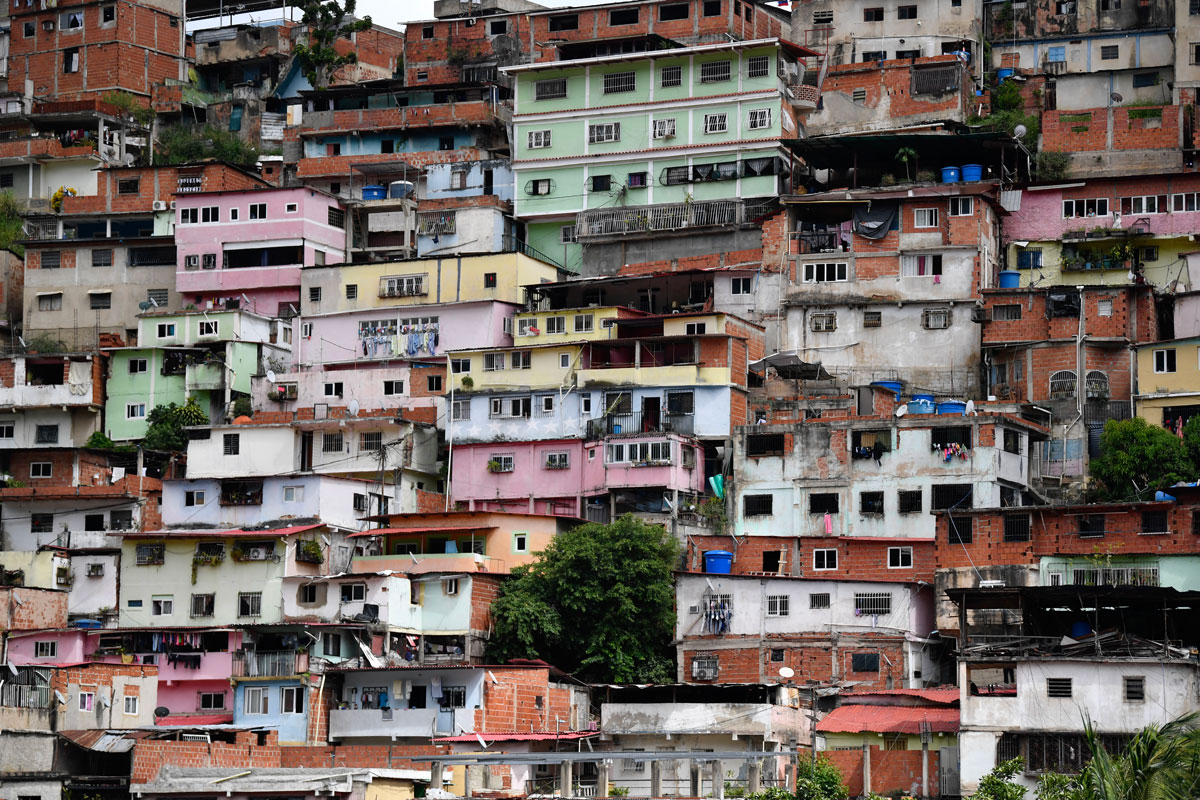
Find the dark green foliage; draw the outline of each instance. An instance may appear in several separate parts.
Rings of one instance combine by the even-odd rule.
[[[207,416],[194,398],[188,398],[184,405],[180,406],[174,403],[157,406],[147,415],[148,428],[143,443],[145,449],[170,452],[181,452],[187,449],[187,436],[183,428],[187,426],[208,424]]]
[[[1161,724],[1152,724],[1139,731],[1120,754],[1109,754],[1101,743],[1100,736],[1089,720],[1084,728],[1091,759],[1077,780],[1078,788],[1064,800],[1193,800],[1200,791],[1200,716],[1192,713]]]
[[[591,682],[672,682],[676,678],[671,643],[675,621],[673,575],[678,559],[678,544],[659,526],[646,524],[628,514],[609,525],[589,523],[557,536],[533,565],[515,568],[492,607],[494,630],[489,656],[499,664],[512,658],[539,658]]]
[[[335,0],[305,0],[300,4],[303,10],[302,21],[309,29],[308,42],[294,45],[293,51],[307,79],[314,88],[326,89],[333,74],[344,65],[357,63],[357,54],[352,50],[340,55],[333,45],[341,38],[349,39],[352,33],[368,29],[373,25],[369,16],[359,20],[353,20],[357,0],[345,0],[344,6]]]
[[[797,782],[795,796],[796,800],[845,800],[848,796],[848,791],[844,783],[840,770],[824,758],[819,758],[814,766],[808,759],[801,758],[797,767]]]
[[[1131,419],[1107,421],[1101,439],[1101,455],[1090,462],[1091,476],[1102,484],[1105,496],[1115,500],[1144,498],[1155,490],[1166,488],[1179,481],[1193,480],[1195,469],[1183,440],[1160,427],[1147,424],[1145,420],[1136,417]]]
[[[164,129],[159,133],[156,141],[155,158],[157,164],[181,164],[198,162],[206,160],[219,160],[242,166],[252,166],[256,164],[259,155],[256,148],[244,142],[234,133],[209,126],[173,126]]]
[[[11,190],[0,191],[0,249],[6,249],[20,256],[24,256],[24,247],[19,242],[25,238],[25,234],[21,215],[22,211],[21,205]]]
[[[1057,181],[1065,179],[1068,175],[1070,162],[1070,154],[1064,152],[1048,151],[1037,152],[1035,159],[1035,170],[1037,181]]]
[[[1019,756],[995,766],[992,770],[980,780],[978,791],[972,797],[976,800],[1021,800],[1028,790],[1013,780],[1017,774],[1023,770],[1024,760]]]
[[[251,400],[249,396],[242,395],[236,398],[233,403],[233,415],[235,418],[241,416],[253,416],[253,408]]]

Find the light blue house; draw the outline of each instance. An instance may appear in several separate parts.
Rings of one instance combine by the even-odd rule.
[[[306,678],[302,676],[265,679],[240,679],[235,687],[234,710],[234,725],[269,728],[278,730],[280,744],[301,744],[307,742],[308,718],[310,697]]]

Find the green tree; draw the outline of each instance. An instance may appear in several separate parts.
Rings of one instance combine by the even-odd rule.
[[[1200,470],[1200,416],[1194,416],[1185,423],[1183,430],[1183,441],[1187,451],[1188,456],[1192,462],[1193,466]]]
[[[335,47],[337,40],[343,38],[349,39],[353,33],[369,29],[373,23],[368,15],[360,20],[353,19],[357,0],[344,0],[344,5],[335,0],[305,0],[302,4],[302,23],[308,27],[308,42],[294,45],[293,51],[306,77],[314,88],[321,89],[327,88],[334,73],[343,66],[357,62],[357,53],[352,49],[340,54]]]
[[[189,397],[182,406],[172,403],[168,405],[158,405],[147,414],[148,429],[143,441],[144,447],[150,450],[173,452],[186,451],[188,439],[184,427],[194,425],[206,425],[209,419],[194,397]]]
[[[1191,480],[1195,472],[1183,440],[1160,427],[1150,425],[1143,419],[1136,417],[1130,419],[1107,421],[1101,439],[1101,455],[1090,462],[1091,475],[1103,485],[1105,495],[1111,499],[1129,499],[1168,487],[1176,482]]]
[[[674,680],[674,657],[670,646],[675,621],[673,574],[678,562],[678,545],[660,526],[646,524],[628,514],[609,525],[588,523],[555,537],[532,565],[515,568],[492,607],[494,630],[490,645],[490,657],[501,662],[513,658],[539,658],[592,682],[669,682]]]
[[[25,248],[20,243],[25,237],[21,205],[11,189],[0,192],[0,249],[6,249],[23,258]]]
[[[796,800],[845,800],[848,796],[848,790],[844,783],[840,770],[822,756],[814,763],[801,757],[797,769],[797,781],[795,795]]]
[[[156,164],[183,164],[215,159],[242,166],[252,166],[256,164],[259,154],[256,148],[244,142],[234,133],[209,126],[172,126],[163,129],[158,135],[156,142]]]
[[[980,780],[979,787],[976,793],[972,796],[974,800],[1022,800],[1028,789],[1013,780],[1018,772],[1022,771],[1024,764],[1024,759],[1018,756],[995,766],[992,770]]]
[[[1200,714],[1193,713],[1175,719],[1162,725],[1152,724],[1137,732],[1119,755],[1110,754],[1101,742],[1100,735],[1089,720],[1084,728],[1090,754],[1090,760],[1079,777],[1080,790],[1072,800],[1190,800],[1200,795]]]

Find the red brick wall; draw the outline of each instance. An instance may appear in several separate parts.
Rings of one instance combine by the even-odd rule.
[[[1042,116],[1043,148],[1047,150],[1072,152],[1108,150],[1109,108],[1100,107],[1073,111],[1061,110],[1044,112]],[[1129,150],[1177,148],[1180,140],[1180,106],[1168,105],[1161,107],[1161,117],[1148,119],[1130,118],[1130,108],[1117,107],[1111,108],[1112,150]],[[1084,114],[1091,115],[1086,119],[1079,119]]]
[[[87,196],[65,197],[63,201],[63,214],[110,212],[114,213],[137,212],[151,213],[154,200],[175,200],[178,176],[200,174],[202,191],[222,191],[250,189],[269,186],[267,182],[252,174],[236,168],[217,163],[197,168],[152,167],[142,168],[113,168],[100,171],[97,180],[97,194]],[[123,195],[118,193],[118,181],[135,178],[139,179],[139,193]],[[64,252],[64,268],[66,259]]]
[[[487,679],[484,683],[484,708],[476,712],[478,729],[482,732],[539,732],[570,729],[570,691],[550,684],[548,669],[508,669],[494,667],[489,670],[495,675],[497,683]]]
[[[691,570],[702,571],[702,553],[708,550],[723,549],[734,553],[732,575],[762,574],[763,552],[782,551],[781,573],[794,576],[806,576],[812,579],[899,582],[932,581],[936,566],[934,541],[917,539],[900,541],[893,539],[876,540],[869,537],[827,537],[823,536],[783,537],[749,536],[737,542],[730,536],[692,536],[688,540],[687,563]],[[819,572],[812,571],[813,549],[837,548],[839,569]],[[909,569],[888,568],[888,548],[899,544],[913,547],[913,567]]]
[[[952,63],[957,59],[951,55],[941,55],[917,59],[914,63],[907,59],[885,61],[882,68],[874,64],[858,63],[830,66],[822,88],[823,93],[838,92],[850,96],[856,90],[866,90],[865,100],[855,102],[868,108],[877,108],[886,97],[890,119],[895,119],[938,112],[958,112],[966,107],[967,92],[973,84],[965,74],[960,92],[935,95],[923,95],[915,96],[911,93],[912,65]],[[898,165],[897,179],[903,176],[903,165]]]
[[[469,629],[473,631],[486,632],[491,630],[491,606],[498,597],[503,576],[495,576],[476,573],[471,578],[472,587]]]
[[[889,795],[896,791],[902,791],[905,795],[920,796],[922,776],[922,750],[886,750],[870,745],[870,759],[871,791],[877,794]],[[848,750],[824,751],[820,755],[840,770],[850,796],[855,798],[864,794],[863,750]],[[928,751],[928,789],[931,797],[941,796],[938,776],[938,752],[936,742]]]
[[[0,630],[32,630],[65,628],[67,624],[68,593],[64,591],[25,587],[0,587]],[[15,591],[23,603],[17,604],[12,596]]]
[[[854,681],[863,688],[889,688],[889,676],[893,687],[903,686],[908,673],[907,646],[902,636],[867,633],[840,634],[834,643],[829,634],[810,633],[743,637],[732,636],[688,637],[679,648],[682,670],[682,680],[687,683],[699,683],[690,675],[693,656],[701,655],[717,657],[720,683],[743,682],[757,683],[777,676],[779,668],[788,666],[807,679],[825,682],[841,679]],[[877,653],[881,655],[878,672],[863,673],[852,671],[852,656],[857,653]],[[783,650],[784,661],[771,661],[772,649]]]

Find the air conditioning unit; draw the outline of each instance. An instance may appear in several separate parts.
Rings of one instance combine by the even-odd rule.
[[[700,613],[700,606],[696,605],[690,605],[688,614],[695,615]]]
[[[160,200],[154,200],[152,205],[153,211],[164,211],[168,210],[168,205],[166,201]]]
[[[467,27],[474,27],[477,23],[477,19],[473,18],[468,18],[465,23]]]
[[[89,577],[100,577],[104,575],[104,564],[100,563],[91,563],[87,565],[86,575]]]
[[[980,582],[980,589],[998,589],[1005,588],[1006,584],[1003,580],[984,580]]]
[[[714,669],[699,668],[694,671],[693,677],[697,680],[704,681],[709,681],[716,680],[718,676],[718,671]]]
[[[248,550],[247,555],[248,560],[266,560],[266,552],[264,548],[260,547],[253,547]]]
[[[972,308],[971,315],[971,322],[982,323],[988,320],[986,307],[976,306]]]
[[[176,209],[176,202],[177,201],[173,200],[169,202],[169,209],[173,211]]]

